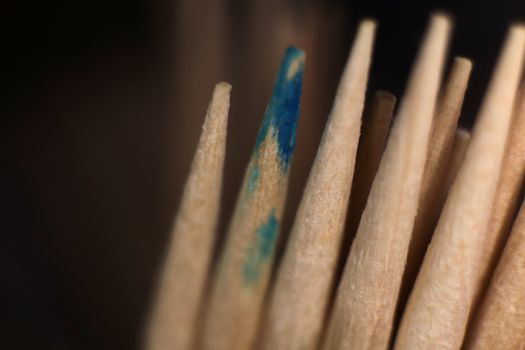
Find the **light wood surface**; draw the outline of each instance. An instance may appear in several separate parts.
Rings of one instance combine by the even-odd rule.
[[[263,298],[267,288],[286,197],[289,168],[294,148],[304,64],[304,52],[295,48],[289,48],[286,52],[275,83],[272,96],[258,135],[255,148],[246,172],[225,243],[214,275],[199,346],[204,349],[217,350],[240,350],[249,349],[253,344]]]
[[[513,27],[510,31],[478,116],[473,134],[466,155],[451,189],[402,318],[394,349],[460,349],[474,299],[479,290],[482,274],[480,266],[483,260],[484,245],[491,212],[498,182],[508,131],[511,121],[513,102],[520,77],[524,60],[525,40],[525,29],[521,27]]]
[[[353,179],[349,207],[348,220],[346,231],[348,235],[346,242],[349,246],[357,230],[361,216],[366,204],[370,190],[381,160],[389,133],[395,105],[396,103],[396,97],[388,92],[379,90],[375,92],[369,108],[365,108],[365,114],[363,120],[356,158],[355,173]]]
[[[146,336],[145,349],[152,350],[190,349],[195,335],[198,312],[209,268],[215,236],[215,232],[219,210],[226,142],[227,126],[231,86],[226,83],[219,83],[215,87],[202,130],[198,146],[196,151],[175,222],[160,279]]]
[[[456,57],[440,94],[436,107],[435,115],[428,147],[425,168],[420,193],[417,213],[407,258],[407,264],[403,281],[403,285],[400,296],[400,308],[404,307],[420,266],[446,198],[446,193],[444,189],[446,179],[447,167],[454,139],[455,132],[470,74],[472,67],[470,60],[460,57]]]
[[[525,86],[522,87],[517,95],[513,118],[507,141],[506,148],[502,164],[502,168],[488,230],[483,247],[484,251],[483,255],[485,258],[479,268],[482,269],[484,285],[483,290],[486,289],[488,282],[502,251],[505,241],[508,236],[517,207],[525,173]]]
[[[319,340],[319,336],[325,317],[325,313],[331,293],[346,216],[348,199],[351,186],[368,75],[374,39],[375,23],[366,19],[361,23],[346,67],[337,92],[332,110],[297,213],[282,263],[279,269],[273,292],[269,301],[269,310],[259,339],[263,349],[315,349]]]
[[[469,331],[464,349],[469,350],[490,350],[494,349],[503,350],[525,350],[525,207],[523,205],[515,222],[510,236],[490,283],[489,288],[473,321],[473,325]]]
[[[436,15],[431,18],[429,28],[413,69],[376,176],[355,238],[349,255],[332,310],[324,343],[324,349],[387,349],[389,345],[396,306],[419,197],[419,190],[421,183],[436,100],[440,84],[450,28],[450,21],[445,15]]]
[[[471,137],[470,131],[462,128],[456,129],[453,143],[452,147],[449,161],[447,165],[447,170],[445,176],[445,183],[443,187],[443,192],[440,196],[446,197],[447,196],[454,181],[456,177],[460,167],[465,157]]]

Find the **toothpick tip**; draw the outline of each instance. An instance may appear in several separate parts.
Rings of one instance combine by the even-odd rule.
[[[471,60],[465,57],[460,56],[456,56],[455,58],[454,56],[454,62],[458,64],[460,64],[466,67],[471,68],[473,64]]]
[[[227,91],[229,92],[232,88],[232,86],[231,84],[227,82],[222,81],[216,84],[216,89],[220,90]]]
[[[466,139],[470,137],[470,133],[467,129],[459,127],[458,127],[456,131],[456,133],[457,137],[462,139]]]
[[[438,11],[434,11],[431,15],[431,22],[436,23],[440,23],[448,25],[451,25],[453,22],[453,18],[451,14],[443,10],[436,10]]]
[[[398,99],[391,93],[385,90],[378,90],[375,93],[374,92],[375,96],[384,100],[390,100],[394,102]]]
[[[359,22],[359,27],[363,28],[375,29],[377,25],[377,21],[373,18],[365,18]]]

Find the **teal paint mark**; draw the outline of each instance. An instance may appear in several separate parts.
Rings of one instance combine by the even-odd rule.
[[[245,284],[252,286],[258,283],[261,272],[261,269],[269,262],[273,255],[278,231],[279,225],[275,212],[275,208],[272,210],[267,222],[261,225],[256,231],[256,242],[248,249],[248,257],[244,265],[242,273]]]
[[[295,148],[297,122],[299,117],[299,106],[304,69],[304,64],[305,56],[304,52],[294,47],[289,47],[286,51],[275,82],[271,99],[267,107],[263,121],[257,138],[255,152],[257,158],[259,149],[266,138],[270,127],[272,130],[272,135],[277,142],[280,164],[283,172],[288,172],[289,164]]]
[[[248,180],[248,193],[253,193],[253,192],[257,186],[260,174],[259,166],[256,164],[254,164],[251,169],[250,172]]]

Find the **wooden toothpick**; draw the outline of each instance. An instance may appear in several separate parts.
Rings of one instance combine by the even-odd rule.
[[[278,349],[313,349],[317,347],[333,283],[345,220],[354,167],[363,107],[374,38],[375,23],[367,20],[361,23],[346,67],[341,80],[330,116],[295,219],[291,234],[269,303],[269,311],[263,326],[262,334],[259,338],[263,349],[271,350]]]
[[[324,343],[324,349],[386,349],[389,344],[400,285],[404,268],[419,196],[419,190],[424,169],[426,152],[450,29],[450,21],[445,15],[434,15],[431,20],[429,28],[412,72],[406,93],[403,98],[376,176],[355,238],[349,255],[332,310]]]
[[[495,349],[506,350],[523,349],[525,345],[525,205],[522,205],[508,241],[490,283],[489,287],[480,307],[473,320],[473,325],[469,331],[464,349],[471,350],[491,350]]]
[[[511,29],[483,104],[464,160],[451,189],[404,312],[395,345],[395,349],[460,349],[474,299],[479,290],[482,274],[479,265],[484,260],[483,256],[486,232],[495,195],[511,117],[514,97],[521,74],[525,50],[525,28],[517,26]]]
[[[151,317],[148,326],[144,349],[152,350],[190,349],[195,332],[198,311],[202,296],[213,248],[220,199],[226,141],[227,125],[231,86],[226,83],[219,83],[215,87],[186,185],[169,244]]]
[[[485,258],[479,268],[483,270],[483,280],[485,287],[488,282],[502,251],[505,240],[508,236],[518,203],[520,192],[522,187],[525,171],[525,84],[517,95],[512,123],[509,133],[505,152],[502,163],[502,168],[488,230],[483,247],[484,251],[483,255]]]
[[[458,128],[455,133],[454,139],[449,160],[447,166],[447,170],[445,176],[445,183],[443,187],[443,192],[440,196],[446,198],[454,181],[456,177],[460,167],[464,159],[471,137],[471,133],[467,130],[462,128]]]
[[[473,64],[467,59],[458,56],[454,61],[437,103],[429,142],[425,167],[420,193],[417,213],[407,258],[407,263],[400,298],[400,308],[404,307],[425,253],[446,198],[445,185],[448,161],[453,144],[455,132],[471,70]]]
[[[295,144],[295,132],[297,124],[304,63],[304,52],[295,48],[289,48],[286,52],[275,83],[271,100],[269,104],[258,135],[254,152],[248,166],[224,247],[215,273],[201,340],[203,349],[218,350],[242,350],[250,348],[253,342],[262,302],[268,283],[286,195],[289,167]]]
[[[391,123],[396,100],[395,96],[385,91],[377,91],[374,95],[369,110],[365,110],[356,158],[355,173],[353,179],[349,206],[348,223],[346,231],[349,236],[346,243],[350,244],[357,230],[361,216],[366,204],[372,183],[375,177],[385,146]]]

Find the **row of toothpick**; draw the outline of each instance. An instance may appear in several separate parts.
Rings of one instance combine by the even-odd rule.
[[[393,95],[382,91],[374,94],[362,119],[376,27],[375,21],[365,20],[359,26],[304,192],[278,266],[273,267],[279,238],[296,135],[305,56],[301,50],[292,47],[286,51],[268,105],[218,259],[213,258],[221,191],[231,85],[221,82],[215,87],[171,236],[145,332],[144,348],[153,350],[194,349],[216,350],[365,349],[525,349],[525,206],[517,213],[525,170],[525,89],[518,90],[525,58],[525,26],[511,26],[472,131],[456,127],[472,67],[470,60],[457,56],[442,83],[452,22],[445,14],[433,14],[398,107]]]

